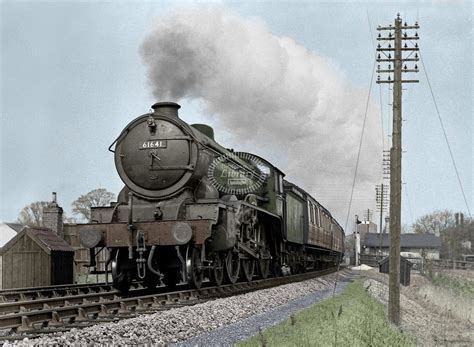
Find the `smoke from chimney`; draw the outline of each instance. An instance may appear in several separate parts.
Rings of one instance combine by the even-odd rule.
[[[232,137],[222,144],[240,151],[245,150],[263,156],[287,174],[287,179],[301,186],[328,208],[341,224],[345,222],[367,99],[367,90],[359,90],[352,86],[334,64],[326,58],[307,49],[290,38],[272,34],[264,24],[255,20],[242,17],[222,7],[200,7],[179,10],[156,19],[156,24],[141,46],[141,52],[155,98],[159,100],[197,100],[218,134],[224,129]],[[376,184],[380,177],[382,150],[380,116],[374,104],[370,102],[353,203],[353,211],[373,208]]]

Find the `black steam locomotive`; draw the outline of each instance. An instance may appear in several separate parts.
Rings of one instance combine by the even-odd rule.
[[[199,289],[206,278],[216,285],[268,277],[324,268],[339,262],[343,253],[344,232],[328,211],[304,190],[283,179],[284,174],[269,162],[253,154],[229,150],[215,142],[213,128],[202,124],[189,125],[178,117],[179,104],[162,101],[152,106],[153,112],[141,116],[129,123],[109,149],[114,152],[116,168],[125,185],[116,202],[107,207],[92,208],[92,223],[78,226],[81,244],[87,248],[106,247],[109,251],[113,283],[116,288],[127,291],[133,279],[143,280],[146,285],[152,287],[162,283],[172,287],[183,282]]]

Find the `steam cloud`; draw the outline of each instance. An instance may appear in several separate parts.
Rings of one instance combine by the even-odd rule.
[[[218,134],[223,130],[230,134],[224,145],[239,151],[245,150],[263,156],[287,174],[286,178],[308,191],[332,213],[344,228],[367,97],[367,90],[356,90],[329,60],[303,47],[290,38],[273,35],[262,23],[253,19],[243,18],[224,8],[200,7],[193,9],[179,10],[157,20],[156,25],[142,44],[141,52],[156,99],[175,101],[186,99],[199,101]],[[375,105],[370,104],[351,214],[374,207],[375,184],[379,183],[382,151],[380,121]]]

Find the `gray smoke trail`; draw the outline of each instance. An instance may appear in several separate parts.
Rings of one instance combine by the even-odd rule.
[[[356,91],[329,60],[298,44],[290,38],[272,35],[262,23],[241,17],[221,7],[200,7],[174,12],[157,20],[156,25],[146,38],[141,48],[142,57],[146,65],[154,96],[159,100],[195,99],[200,101],[216,129],[225,130],[232,135],[231,144],[238,150],[247,150],[265,157],[287,174],[287,179],[301,186],[327,207],[340,222],[344,222],[348,206],[352,181],[367,97],[367,91]],[[354,212],[373,207],[375,184],[379,181],[382,150],[379,118],[375,106],[371,103],[367,124],[353,205]]]

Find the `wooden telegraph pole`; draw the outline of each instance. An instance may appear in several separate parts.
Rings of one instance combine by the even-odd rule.
[[[381,261],[382,255],[382,242],[383,236],[382,232],[383,228],[382,229],[383,223],[383,215],[385,211],[386,213],[387,207],[387,199],[386,197],[388,192],[388,188],[387,185],[382,182],[381,184],[376,186],[376,198],[377,208],[380,213],[379,228],[379,250],[377,255],[377,259]]]
[[[404,62],[418,61],[418,33],[408,35],[408,30],[419,28],[417,21],[414,26],[409,26],[405,22],[402,26],[402,20],[398,14],[394,22],[394,26],[384,27],[379,26],[377,30],[382,31],[388,31],[388,37],[382,37],[380,32],[377,39],[382,42],[377,49],[377,62],[388,62],[388,69],[381,69],[379,64],[377,73],[388,73],[388,80],[382,80],[378,77],[377,83],[386,83],[393,84],[393,121],[392,144],[390,155],[390,233],[389,272],[389,300],[388,313],[390,321],[396,325],[400,325],[400,244],[401,222],[401,162],[402,148],[401,144],[402,136],[402,83],[415,83],[419,80],[402,80],[402,73],[419,72],[416,64],[413,69],[408,69],[406,65],[402,66]]]

